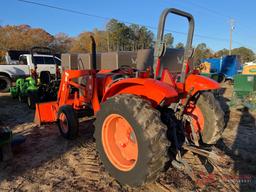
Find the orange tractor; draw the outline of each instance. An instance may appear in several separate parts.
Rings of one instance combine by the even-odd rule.
[[[171,8],[164,10],[160,18],[156,43],[154,51],[154,65],[152,69],[142,71],[126,66],[113,70],[96,70],[96,51],[95,42],[92,36],[93,60],[93,70],[67,70],[63,72],[60,86],[57,101],[37,104],[36,108],[35,121],[39,124],[53,122],[57,122],[61,134],[68,139],[74,139],[78,135],[79,117],[87,115],[95,118],[95,136],[97,150],[107,171],[120,182],[133,186],[138,186],[155,180],[160,171],[164,169],[166,162],[171,160],[174,167],[188,168],[181,155],[184,150],[189,150],[204,155],[206,151],[203,147],[215,144],[221,136],[224,126],[224,114],[211,91],[221,88],[218,83],[206,77],[200,76],[198,71],[189,68],[192,51],[192,43],[194,28],[194,20],[191,14]],[[182,71],[180,74],[171,74],[169,70],[162,68],[161,59],[165,52],[166,47],[163,39],[163,35],[166,18],[169,12],[187,18],[189,22],[189,31],[184,55]]]

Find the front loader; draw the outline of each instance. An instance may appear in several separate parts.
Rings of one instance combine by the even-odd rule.
[[[57,123],[62,136],[68,139],[74,139],[78,135],[79,123],[79,118],[83,116],[90,116],[95,117],[95,136],[97,150],[107,171],[121,183],[133,186],[138,186],[155,180],[159,174],[164,168],[167,161],[172,161],[173,166],[187,170],[187,165],[182,158],[182,153],[184,149],[203,154],[209,154],[200,147],[215,144],[221,136],[224,126],[224,114],[218,102],[210,91],[221,88],[218,83],[206,77],[200,76],[198,71],[189,68],[192,55],[192,43],[194,28],[194,18],[190,14],[173,8],[164,10],[160,18],[156,43],[154,51],[154,66],[143,71],[126,66],[113,70],[96,69],[95,57],[92,70],[67,70],[63,72],[57,100],[51,102],[36,104],[35,122],[39,124],[53,122]],[[181,74],[173,74],[168,70],[163,68],[161,60],[164,55],[166,47],[163,38],[166,17],[170,13],[187,18],[189,22],[189,30]],[[95,43],[92,37],[93,52],[95,56]]]

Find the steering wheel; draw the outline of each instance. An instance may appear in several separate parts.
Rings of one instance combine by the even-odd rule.
[[[128,65],[123,65],[118,69],[121,71],[128,74],[131,74],[137,70]]]

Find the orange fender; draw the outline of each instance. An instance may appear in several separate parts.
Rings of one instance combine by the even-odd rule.
[[[172,87],[166,83],[154,79],[148,78],[129,78],[127,79],[121,80],[111,85],[106,90],[103,97],[102,102],[106,101],[106,99],[115,95],[120,94],[132,94],[136,95],[141,96],[151,101],[152,105],[155,106],[159,105],[165,98],[165,103],[163,104],[169,104],[173,101],[177,101],[178,93],[175,88]]]
[[[192,94],[193,96],[196,92],[206,90],[212,90],[219,89],[221,88],[219,83],[207,77],[199,75],[193,74],[191,74],[187,76],[185,83],[185,91],[188,92],[192,89],[190,88],[194,88],[193,92],[192,90]]]

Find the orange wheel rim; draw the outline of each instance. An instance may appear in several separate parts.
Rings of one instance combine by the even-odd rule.
[[[123,116],[116,114],[111,114],[104,120],[102,130],[102,141],[104,150],[108,158],[112,164],[113,165],[120,170],[124,171],[128,171],[132,169],[135,165],[137,161],[138,157],[138,148],[137,139],[134,131],[132,127],[129,123]]]
[[[186,114],[190,116],[191,118],[191,122],[195,132],[202,132],[204,127],[204,118],[203,114],[201,110],[197,105],[193,105],[191,104],[188,108]]]
[[[63,133],[67,133],[68,131],[68,122],[65,114],[63,113],[61,113],[59,117],[59,119],[60,127],[63,132]]]

